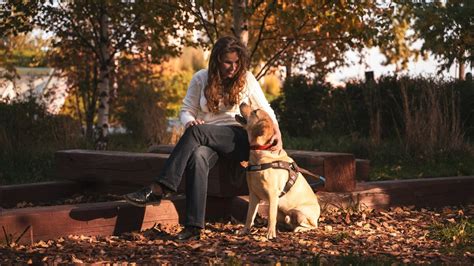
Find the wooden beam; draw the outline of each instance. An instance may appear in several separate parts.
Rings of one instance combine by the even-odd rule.
[[[178,196],[169,200],[163,200],[160,205],[143,208],[135,207],[122,201],[31,208],[15,209],[0,209],[0,226],[4,227],[10,239],[15,239],[26,229],[30,230],[20,239],[20,243],[30,243],[31,241],[46,240],[72,234],[79,235],[111,235],[149,228],[156,223],[167,224],[176,224],[184,219],[185,201],[183,197]],[[393,206],[412,205],[419,207],[433,207],[450,205],[469,204],[474,203],[474,176],[460,177],[430,178],[411,180],[401,180],[358,183],[354,192],[338,193],[321,191],[317,192],[322,207],[326,208],[360,208],[365,207],[381,209]],[[208,197],[206,219],[209,221],[233,217],[241,221],[245,219],[248,203],[248,196],[242,196],[223,199],[219,197]],[[259,211],[260,215],[265,216],[267,206],[263,204]]]
[[[0,207],[6,208],[10,208],[21,202],[28,202],[36,204],[43,202],[53,201],[70,196],[83,191],[83,186],[75,182],[62,180],[63,181],[55,181],[36,183],[0,186]]]

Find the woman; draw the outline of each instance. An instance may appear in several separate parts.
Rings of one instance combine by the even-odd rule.
[[[255,77],[247,71],[249,60],[245,46],[234,37],[223,37],[216,42],[211,53],[208,70],[204,69],[195,73],[191,81],[180,112],[180,119],[186,129],[167,161],[161,173],[150,187],[125,195],[125,199],[134,205],[143,206],[149,203],[159,202],[166,193],[176,191],[185,172],[187,177],[186,182],[186,207],[185,228],[176,236],[180,241],[192,238],[199,238],[200,232],[204,225],[208,175],[210,170],[215,164],[220,155],[237,163],[248,160],[249,150],[249,144],[246,132],[235,120],[235,115],[239,113],[239,105],[243,102],[250,104],[253,109],[264,109],[272,116],[277,128],[274,138],[272,150],[279,151],[282,147],[281,135],[275,115],[264,95]]]

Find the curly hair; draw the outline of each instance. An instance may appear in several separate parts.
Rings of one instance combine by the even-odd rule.
[[[237,39],[231,36],[227,36],[219,39],[215,44],[211,52],[208,70],[208,81],[204,91],[205,96],[207,100],[207,105],[210,111],[215,113],[219,110],[218,106],[221,99],[224,99],[224,106],[231,106],[237,104],[240,100],[240,93],[244,88],[246,81],[246,74],[248,67],[249,59],[246,47]],[[220,64],[223,56],[228,53],[231,53],[236,52],[239,58],[237,71],[233,78],[222,79],[219,69]]]

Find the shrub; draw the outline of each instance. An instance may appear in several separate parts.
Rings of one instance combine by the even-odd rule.
[[[53,179],[53,174],[54,152],[60,149],[77,148],[86,145],[81,133],[79,122],[72,119],[66,116],[48,114],[43,106],[39,104],[32,98],[29,98],[24,101],[14,101],[10,103],[0,103],[0,184],[6,184],[43,181]]]
[[[74,146],[82,141],[81,131],[79,122],[75,121],[69,117],[60,115],[52,115],[46,112],[45,107],[37,102],[34,98],[30,97],[23,101],[14,101],[10,103],[0,103],[0,144],[3,153],[8,153],[14,150],[34,150],[36,149],[43,150],[47,148]]]
[[[309,137],[325,127],[326,121],[326,101],[328,94],[328,85],[315,83],[311,84],[306,80],[304,76],[295,76],[285,81],[283,88],[283,95],[279,97],[272,102],[272,106],[275,110],[280,121],[282,128],[292,136],[299,137]]]
[[[123,105],[124,108],[118,112],[118,116],[124,125],[132,134],[136,139],[139,142],[145,143],[149,145],[154,144],[167,143],[167,122],[165,114],[165,108],[162,107],[160,93],[156,92],[151,88],[147,86],[140,86],[137,89],[127,92]]]

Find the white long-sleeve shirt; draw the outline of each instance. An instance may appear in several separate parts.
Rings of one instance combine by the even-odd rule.
[[[222,99],[219,105],[219,111],[216,113],[211,113],[207,106],[207,100],[204,93],[204,89],[207,84],[208,75],[208,71],[206,68],[195,73],[190,83],[180,111],[180,119],[184,126],[189,122],[198,119],[203,120],[206,124],[223,125],[240,125],[235,119],[235,115],[240,114],[239,105],[244,102],[250,105],[252,109],[263,109],[271,116],[275,123],[277,123],[276,117],[274,112],[267,100],[258,82],[251,72],[247,72],[246,77],[246,84],[240,95],[240,102],[232,106],[224,106]]]

